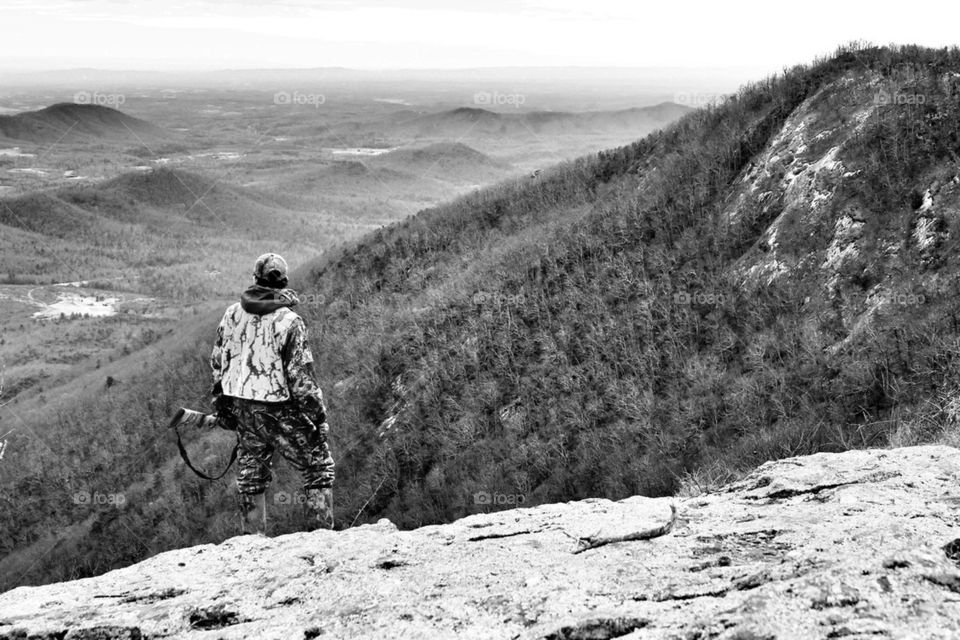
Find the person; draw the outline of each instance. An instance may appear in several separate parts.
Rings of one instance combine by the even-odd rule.
[[[271,481],[274,452],[279,452],[302,476],[306,503],[319,527],[333,528],[332,486],[334,481],[334,463],[327,440],[329,430],[322,393],[315,379],[305,323],[293,309],[298,303],[296,293],[287,288],[287,263],[281,256],[268,252],[257,259],[253,273],[255,284],[242,293],[240,301],[228,307],[218,327],[210,362],[213,374],[213,400],[219,420],[232,422],[238,433],[238,468],[237,487],[242,532],[267,534],[267,520],[265,492]]]

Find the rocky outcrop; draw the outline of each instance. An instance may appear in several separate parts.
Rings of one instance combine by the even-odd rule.
[[[767,144],[743,170],[728,194],[725,213],[731,226],[757,235],[750,249],[741,254],[731,270],[743,296],[763,295],[772,288],[794,296],[809,319],[809,341],[832,357],[853,349],[864,349],[892,323],[941,312],[937,305],[954,296],[957,284],[948,265],[960,217],[960,179],[954,166],[912,148],[920,168],[910,183],[899,185],[883,197],[872,183],[879,175],[871,141],[883,136],[885,123],[916,118],[918,103],[890,101],[890,96],[918,97],[908,75],[889,78],[865,69],[854,69],[822,86],[794,109]]]
[[[768,285],[779,278],[799,270],[809,277],[822,277],[835,282],[836,274],[846,261],[859,255],[864,215],[858,208],[837,209],[835,199],[842,185],[857,175],[858,171],[849,171],[848,146],[862,131],[865,123],[876,108],[872,103],[874,82],[852,82],[853,76],[846,76],[823,87],[794,111],[777,134],[750,165],[738,181],[728,212],[729,219],[735,222],[748,211],[771,221],[756,246],[756,251],[748,255],[741,266],[744,283],[756,285]],[[806,241],[818,227],[832,219],[836,221],[833,239],[824,238],[801,249],[798,235]],[[849,106],[850,117],[840,123],[833,112],[825,107],[829,96],[842,97]]]
[[[139,564],[94,578],[40,587],[22,587],[0,595],[0,638],[315,638],[518,638],[543,639],[664,638],[960,638],[960,449],[928,446],[819,455],[769,462],[744,479],[716,493],[686,498],[632,498],[617,502],[599,499],[474,515],[450,524],[400,532],[387,521],[339,532],[319,531],[272,538],[238,537],[225,542],[162,553]]]

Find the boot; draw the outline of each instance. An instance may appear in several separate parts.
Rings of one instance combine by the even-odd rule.
[[[185,408],[181,408],[176,413],[169,424],[169,428],[174,429],[181,427],[211,428],[217,424],[217,415],[205,414]]]
[[[242,534],[255,534],[266,535],[266,508],[265,493],[255,494],[251,494],[239,493],[238,497],[240,513],[240,522]]]
[[[308,509],[313,513],[315,520],[320,528],[329,529],[333,529],[334,525],[332,489],[328,488],[311,488],[306,490],[307,497],[306,502]]]

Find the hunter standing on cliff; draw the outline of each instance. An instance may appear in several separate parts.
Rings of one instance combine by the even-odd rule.
[[[254,270],[255,283],[241,295],[240,301],[227,309],[219,325],[211,359],[214,383],[212,392],[218,416],[235,422],[239,439],[238,458],[239,468],[237,481],[242,527],[245,533],[266,533],[266,513],[265,492],[272,478],[273,455],[276,450],[302,474],[307,505],[322,528],[333,528],[332,491],[334,464],[327,443],[328,428],[322,393],[315,380],[312,355],[307,342],[307,332],[303,319],[291,309],[299,302],[294,291],[287,289],[287,264],[278,254],[268,253],[257,259]]]

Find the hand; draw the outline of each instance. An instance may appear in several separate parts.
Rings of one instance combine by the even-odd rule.
[[[309,402],[302,405],[301,409],[304,415],[309,418],[312,423],[318,427],[326,422],[326,414],[324,405],[321,403],[313,402]]]
[[[319,399],[314,396],[308,396],[293,404],[295,410],[308,419],[315,425],[322,425],[326,420],[325,406]]]
[[[237,419],[233,409],[233,399],[229,396],[221,394],[215,396],[211,402],[214,408],[215,424],[221,428],[233,431],[237,431]]]
[[[232,407],[233,406],[231,397],[221,394],[213,396],[212,403],[216,414],[222,418],[226,418],[230,416]]]

